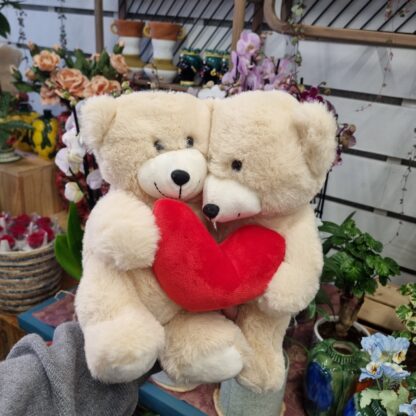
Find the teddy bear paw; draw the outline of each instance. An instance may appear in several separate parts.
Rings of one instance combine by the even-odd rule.
[[[242,355],[235,346],[229,346],[221,350],[214,351],[207,355],[199,357],[197,361],[194,364],[183,371],[183,376],[192,381],[197,381],[201,383],[213,383],[218,382],[235,377],[236,375],[240,373],[243,367],[243,362]]]
[[[284,361],[276,358],[272,359],[270,356],[270,360],[265,361],[262,365],[247,365],[237,377],[238,382],[256,393],[263,393],[280,390],[283,386],[286,377],[285,370]]]
[[[163,327],[160,332],[156,327],[152,333],[152,337],[131,336],[128,340],[123,341],[122,336],[118,331],[111,332],[109,322],[104,322],[84,328],[85,346],[85,351],[87,364],[92,376],[100,381],[110,383],[123,383],[132,381],[140,377],[150,370],[156,361],[161,350],[164,344],[164,338]]]

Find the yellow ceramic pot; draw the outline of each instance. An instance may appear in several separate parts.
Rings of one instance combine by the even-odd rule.
[[[14,133],[16,140],[13,144],[13,148],[26,152],[31,152],[33,151],[31,143],[32,137],[32,131],[25,129],[17,129]],[[20,121],[31,125],[40,115],[39,113],[32,111],[31,112],[17,113],[11,115],[6,119],[16,121]]]
[[[33,121],[32,125],[33,129],[32,136],[32,141],[33,151],[41,157],[48,160],[53,158],[55,154],[58,132],[58,123],[57,119],[53,117],[50,110],[45,110],[43,116],[40,117]]]

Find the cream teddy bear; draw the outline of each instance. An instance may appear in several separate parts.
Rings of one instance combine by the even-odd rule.
[[[189,314],[169,299],[160,287],[151,269],[159,240],[158,229],[151,209],[156,199],[164,197],[187,201],[197,211],[201,210],[201,192],[207,171],[206,158],[211,117],[209,104],[186,93],[142,92],[122,96],[118,98],[100,97],[90,99],[81,110],[81,135],[87,146],[96,156],[103,178],[111,185],[110,192],[98,202],[87,221],[83,245],[83,274],[76,297],[76,311],[84,333],[87,364],[94,377],[106,382],[127,382],[139,377],[151,368],[157,358],[161,358],[162,365],[175,380],[184,383],[220,381],[237,375],[242,369],[241,351],[246,351],[246,344],[239,328],[219,313]]]
[[[277,231],[285,238],[286,252],[284,260],[271,280],[265,293],[255,301],[240,306],[236,322],[241,329],[251,349],[251,354],[244,355],[244,367],[238,378],[239,382],[257,392],[280,389],[284,379],[284,359],[282,351],[283,338],[291,316],[305,308],[314,297],[318,289],[323,260],[320,242],[310,201],[319,191],[335,157],[336,141],[336,121],[330,112],[321,103],[300,103],[287,93],[275,91],[271,92],[256,91],[243,93],[231,98],[215,101],[212,117],[209,151],[209,174],[204,184],[203,212],[212,222],[219,223],[216,235],[220,241],[243,224],[256,223]]]

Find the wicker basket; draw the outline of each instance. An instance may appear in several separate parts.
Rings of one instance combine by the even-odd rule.
[[[0,309],[6,312],[15,313],[25,311],[46,298],[51,296],[57,292],[60,286],[62,271],[55,258],[54,249],[54,243],[52,242],[44,247],[27,252],[14,252],[0,253]]]

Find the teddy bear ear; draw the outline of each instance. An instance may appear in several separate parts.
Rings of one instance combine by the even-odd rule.
[[[305,159],[312,174],[318,178],[323,178],[331,167],[335,159],[337,142],[336,137],[337,124],[335,118],[332,113],[328,111],[325,105],[321,103],[316,102],[312,103],[302,103],[296,108],[294,117],[295,125],[298,131]]]
[[[80,122],[81,135],[84,142],[89,150],[96,151],[99,149],[108,130],[116,114],[116,99],[110,96],[99,96],[88,99],[81,109]]]

